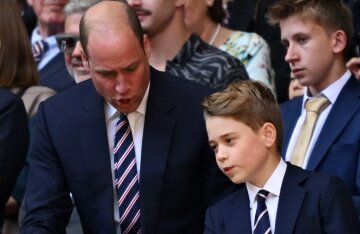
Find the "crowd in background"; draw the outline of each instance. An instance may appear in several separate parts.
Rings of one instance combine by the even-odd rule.
[[[269,89],[277,104],[281,105],[284,133],[280,152],[283,159],[305,169],[338,176],[348,190],[360,215],[360,121],[359,82],[360,76],[360,1],[343,1],[346,23],[320,22],[329,36],[334,28],[346,33],[335,33],[332,43],[344,43],[341,49],[325,43],[303,50],[295,50],[291,43],[305,44],[311,39],[299,34],[293,35],[287,24],[292,15],[282,17],[275,9],[268,13],[276,0],[118,0],[127,6],[110,5],[97,0],[1,0],[0,5],[0,228],[4,234],[23,233],[36,232],[36,225],[54,234],[66,226],[67,233],[91,233],[95,230],[112,233],[141,226],[141,230],[151,230],[153,223],[158,223],[157,233],[186,230],[196,232],[203,231],[205,209],[239,188],[226,178],[217,167],[214,154],[209,147],[201,103],[204,98],[239,81],[259,81]],[[120,213],[126,213],[117,202],[122,196],[118,189],[117,168],[117,153],[117,131],[121,128],[118,122],[124,115],[126,120],[121,125],[129,126],[132,145],[126,153],[134,151],[133,168],[126,173],[133,173],[141,188],[139,198],[130,202],[142,212],[135,210],[132,220],[124,226],[128,217],[122,217]],[[330,101],[323,109],[305,150],[304,162],[297,164],[293,160],[306,116],[306,103],[316,96],[325,96]],[[300,60],[307,60],[317,83],[303,79],[303,68],[296,68]],[[296,0],[278,0],[293,4]],[[99,160],[99,156],[106,156],[106,161]],[[93,192],[94,198],[84,194]],[[332,3],[341,4],[336,0],[328,0]],[[84,213],[92,213],[85,219]],[[346,14],[348,8],[352,18]],[[329,139],[322,142],[320,137]]]

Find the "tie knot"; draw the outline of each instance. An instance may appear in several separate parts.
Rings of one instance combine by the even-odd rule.
[[[39,63],[42,58],[44,53],[49,49],[49,46],[47,42],[43,40],[37,40],[39,41],[35,41],[32,47],[32,51],[34,56],[35,62]]]
[[[257,193],[257,196],[258,202],[265,202],[265,200],[266,200],[269,193],[269,191],[267,191],[263,189],[261,190]]]
[[[326,97],[322,96],[315,98],[307,101],[305,105],[307,112],[314,112],[319,113],[325,109],[330,103],[328,99]]]

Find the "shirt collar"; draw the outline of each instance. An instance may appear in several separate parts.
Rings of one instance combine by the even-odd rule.
[[[341,77],[317,95],[313,97],[309,96],[309,90],[307,86],[304,93],[304,96],[302,106],[304,110],[305,108],[305,104],[308,99],[312,99],[321,95],[325,96],[330,102],[332,104],[334,104],[336,100],[342,89],[350,78],[351,77],[351,73],[348,69]]]
[[[145,115],[146,111],[146,107],[149,93],[150,83],[149,81],[149,84],[142,100],[136,111],[128,114],[129,117],[133,115],[134,114],[140,114]],[[109,102],[105,101],[105,107],[104,105],[105,113],[105,119],[107,120],[115,118],[118,118],[120,114]]]
[[[251,184],[252,183],[246,182],[246,183],[250,204],[250,208],[252,208],[256,200],[257,193],[262,189],[269,191],[269,195],[275,196],[279,196],[281,190],[282,182],[284,178],[287,166],[287,165],[281,157],[279,164],[265,184],[263,188],[260,188]]]

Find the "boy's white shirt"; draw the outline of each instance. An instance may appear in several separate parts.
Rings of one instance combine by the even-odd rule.
[[[275,234],[275,228],[276,218],[280,192],[285,174],[287,167],[287,165],[283,159],[281,158],[278,165],[270,177],[265,184],[263,188],[257,187],[246,181],[246,185],[249,197],[250,205],[251,228],[254,224],[255,215],[257,207],[257,201],[256,197],[259,190],[264,189],[270,192],[266,200],[266,204],[270,220],[271,232]]]

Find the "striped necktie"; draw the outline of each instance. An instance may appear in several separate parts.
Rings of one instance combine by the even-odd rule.
[[[253,230],[253,234],[271,234],[271,229],[268,211],[265,202],[269,193],[268,191],[264,190],[260,190],[257,195],[257,208],[255,216],[255,220]]]
[[[139,179],[137,174],[134,144],[131,131],[127,117],[125,114],[121,114],[118,122],[116,128],[114,150],[114,167],[115,183],[117,191],[120,220],[121,234],[132,234],[141,233],[140,224],[140,213],[139,190]]]
[[[38,63],[40,62],[44,54],[49,48],[49,46],[47,42],[43,40],[38,40],[37,42],[36,40],[32,47],[32,50],[35,62]]]

